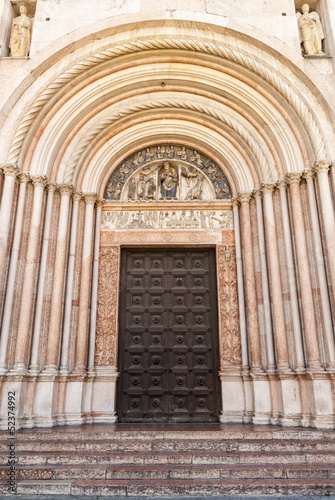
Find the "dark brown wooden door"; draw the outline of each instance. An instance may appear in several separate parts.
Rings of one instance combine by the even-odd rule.
[[[141,422],[145,421],[166,422],[208,422],[217,421],[220,407],[220,397],[218,369],[217,310],[215,260],[214,249],[203,250],[195,249],[154,250],[150,249],[128,250],[122,252],[120,311],[119,355],[120,375],[118,394],[118,413],[120,422]]]

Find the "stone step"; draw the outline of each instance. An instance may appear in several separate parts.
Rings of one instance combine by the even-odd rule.
[[[222,439],[220,440],[154,440],[150,441],[138,440],[124,440],[76,441],[39,441],[35,442],[22,440],[15,441],[17,452],[42,452],[47,451],[53,452],[57,451],[61,452],[70,450],[96,452],[119,451],[146,451],[163,452],[196,451],[231,452],[235,451],[248,452],[259,452],[264,451],[268,452],[287,451],[305,452],[314,451],[324,451],[335,452],[335,441],[322,441],[318,440],[298,441],[250,440],[246,441],[242,440],[232,441]],[[9,441],[0,443],[0,452],[7,452]]]
[[[71,427],[63,427],[61,431],[59,428],[44,429],[40,431],[32,430],[21,430],[17,431],[15,438],[20,441],[32,441],[36,442],[53,441],[61,442],[74,441],[95,441],[93,442],[110,440],[117,441],[136,441],[173,440],[195,440],[226,441],[251,440],[256,441],[260,440],[301,441],[335,441],[335,431],[310,430],[310,429],[291,430],[279,429],[277,428],[272,430],[267,427],[263,430],[245,430],[241,431],[234,430],[212,430],[204,431],[194,430],[190,431],[180,430],[173,431],[167,430],[157,431],[134,431],[118,430],[114,427],[110,425],[111,429],[103,431],[95,430],[88,431],[84,429],[73,431]],[[0,443],[5,445],[8,440],[8,432],[0,431]]]
[[[235,480],[219,479],[207,480],[188,480],[184,479],[162,480],[158,481],[154,480],[127,481],[117,480],[69,480],[49,481],[46,485],[45,481],[18,481],[17,486],[17,493],[28,495],[71,495],[75,496],[84,495],[100,496],[171,497],[185,496],[185,497],[208,496],[233,495],[245,494],[252,495],[271,495],[275,494],[286,495],[329,495],[334,492],[335,484],[335,479],[271,479],[257,480],[253,479]],[[3,482],[0,486],[0,492],[5,494],[5,485]]]
[[[288,452],[280,451],[275,453],[271,452],[222,452],[179,452],[175,453],[153,452],[96,452],[92,453],[71,451],[67,452],[21,452],[19,456],[20,465],[54,465],[91,464],[95,465],[104,464],[190,464],[198,465],[205,464],[280,464],[335,464],[335,454],[322,451],[314,451]],[[6,465],[8,458],[7,453],[0,453],[0,465]]]

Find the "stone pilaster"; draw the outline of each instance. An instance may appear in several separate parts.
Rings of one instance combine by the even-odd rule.
[[[257,303],[255,285],[255,278],[252,243],[249,201],[250,203],[251,193],[240,193],[239,198],[241,205],[240,211],[241,215],[241,223],[242,245],[244,252],[245,289],[246,295],[246,304],[248,324],[249,340],[251,359],[251,371],[261,372],[260,346],[257,311]]]
[[[86,370],[87,364],[89,337],[88,327],[89,321],[89,315],[90,295],[92,275],[92,243],[94,219],[94,207],[97,197],[95,193],[85,194],[84,196],[86,204],[85,215],[85,225],[82,260],[81,284],[80,289],[79,316],[78,331],[76,349],[76,357],[75,372],[82,372]]]
[[[38,254],[40,239],[44,190],[47,181],[45,176],[34,176],[32,179],[34,186],[34,193],[33,206],[27,252],[22,291],[22,297],[19,320],[16,346],[14,370],[25,370],[29,357],[28,349],[32,311],[33,311],[34,288],[36,271],[38,264]]]
[[[297,172],[288,173],[286,178],[290,186],[290,194],[295,245],[297,257],[298,271],[300,286],[300,291],[302,303],[302,313],[304,321],[307,353],[308,358],[307,363],[308,369],[316,370],[320,369],[320,359],[316,325],[315,320],[314,309],[311,280],[309,267],[302,206],[300,190],[300,184],[301,174]]]

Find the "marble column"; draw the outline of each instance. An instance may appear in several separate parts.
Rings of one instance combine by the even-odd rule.
[[[48,337],[45,371],[54,371],[58,368],[62,322],[63,293],[68,245],[68,225],[70,202],[70,197],[73,191],[73,187],[65,184],[59,187],[61,195],[60,213],[58,225],[57,243],[55,261],[55,270],[52,294],[51,303],[50,323]]]
[[[9,164],[1,166],[5,176],[0,212],[0,289],[2,287],[6,265],[7,250],[10,225],[13,201],[14,188],[16,179],[19,173],[18,167],[14,165]]]
[[[85,215],[85,225],[83,245],[82,266],[80,291],[79,310],[79,317],[76,350],[76,355],[75,372],[79,373],[86,371],[88,351],[89,319],[90,297],[90,292],[92,276],[92,247],[94,212],[94,207],[97,197],[95,193],[93,193],[84,195],[86,204]]]
[[[25,205],[26,193],[26,189],[29,179],[29,175],[26,173],[21,173],[19,177],[20,185],[16,213],[14,234],[11,254],[10,261],[5,300],[0,342],[0,373],[6,369],[6,362],[7,348],[10,328],[14,295],[19,252],[22,233],[22,227]]]
[[[300,318],[298,298],[293,250],[292,237],[289,215],[287,196],[287,184],[285,180],[281,180],[277,183],[280,193],[281,207],[284,233],[287,268],[289,284],[291,309],[295,348],[295,371],[301,372],[305,370],[305,365]]]
[[[68,360],[70,336],[72,309],[74,275],[76,248],[77,238],[78,216],[79,203],[82,198],[82,192],[76,192],[73,196],[72,216],[71,227],[70,245],[69,254],[67,276],[66,293],[65,298],[64,319],[62,345],[61,356],[61,362],[60,371],[64,374],[66,374],[68,370]]]
[[[320,227],[319,221],[317,204],[314,186],[314,178],[315,174],[312,169],[309,169],[304,171],[304,176],[307,182],[308,194],[312,226],[314,247],[315,249],[315,256],[317,267],[317,271],[320,289],[320,299],[323,317],[324,329],[324,339],[326,347],[329,366],[333,368],[335,367],[335,352],[334,333],[329,298],[325,265]]]
[[[261,272],[262,288],[264,312],[265,334],[267,350],[267,369],[272,372],[275,368],[275,361],[273,339],[273,335],[271,315],[271,308],[269,288],[265,241],[262,202],[262,194],[260,190],[252,192],[256,200],[258,234],[261,265]]]
[[[40,266],[38,282],[38,287],[36,305],[34,323],[33,336],[31,354],[30,365],[29,367],[32,372],[38,372],[38,363],[39,343],[41,330],[43,306],[45,283],[47,268],[47,263],[49,243],[51,222],[53,214],[52,210],[53,206],[54,192],[56,188],[56,183],[48,183],[48,193],[46,211],[43,238]]]
[[[89,345],[88,368],[89,372],[94,370],[95,348],[96,332],[97,312],[98,290],[99,266],[100,235],[101,223],[101,215],[102,207],[105,201],[99,201],[96,205],[96,218],[95,229],[94,252],[93,272],[92,287],[91,312],[90,325],[90,338]]]
[[[270,282],[272,302],[275,341],[277,356],[277,366],[279,371],[289,371],[289,363],[286,333],[286,329],[282,293],[281,276],[276,233],[272,194],[273,195],[274,184],[263,184],[262,187],[264,198],[264,221],[268,251]]]
[[[235,242],[236,254],[237,278],[239,313],[241,340],[242,364],[242,370],[249,370],[247,331],[246,325],[245,304],[244,290],[242,257],[240,233],[239,208],[239,204],[238,200],[234,199],[232,201],[233,206]]]
[[[31,178],[34,185],[34,191],[33,206],[27,252],[22,289],[22,297],[19,318],[16,347],[14,370],[25,370],[29,357],[28,350],[31,320],[33,309],[34,290],[36,273],[39,258],[38,254],[40,242],[44,189],[47,181],[45,176],[35,176]]]
[[[241,223],[242,245],[244,256],[245,288],[246,296],[246,303],[249,339],[251,362],[251,371],[258,372],[262,372],[260,353],[260,347],[257,312],[257,302],[255,286],[255,277],[253,257],[252,240],[250,218],[250,209],[249,204],[251,196],[251,193],[242,193],[239,195],[241,206],[240,210],[241,216]]]
[[[304,224],[303,211],[300,190],[300,182],[301,174],[297,172],[293,172],[286,175],[286,178],[289,184],[294,235],[297,260],[298,273],[300,286],[300,291],[302,306],[302,314],[304,322],[307,353],[307,368],[311,370],[316,370],[320,369],[320,359],[313,300],[311,279],[310,274]]]
[[[329,266],[333,295],[335,295],[335,221],[333,204],[328,177],[328,172],[331,162],[317,161],[314,168],[317,174],[319,187],[322,216],[324,224],[325,237],[326,241],[327,255]]]

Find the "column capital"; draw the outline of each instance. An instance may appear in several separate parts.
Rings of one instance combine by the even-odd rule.
[[[97,194],[95,193],[85,193],[83,196],[85,200],[86,204],[92,204],[94,205],[97,200]]]
[[[262,197],[262,190],[260,189],[257,189],[253,190],[252,194],[255,199],[261,199]]]
[[[72,185],[65,184],[61,184],[57,186],[61,194],[61,196],[71,196],[71,193],[72,195],[74,189]]]
[[[83,197],[83,193],[80,191],[74,191],[73,196],[73,201],[80,201]]]
[[[275,186],[275,184],[273,183],[262,183],[261,188],[262,192],[265,194],[272,194],[274,190]]]
[[[240,204],[240,202],[238,198],[236,197],[237,198],[232,198],[231,202],[233,206],[237,206],[237,208]]]
[[[330,165],[331,167],[331,162],[327,160],[317,160],[314,165],[314,169],[316,173],[321,173],[328,172]]]
[[[302,174],[304,179],[308,180],[309,179],[313,179],[315,176],[315,170],[311,168],[307,169],[305,169]]]
[[[53,182],[49,182],[47,186],[48,191],[50,192],[54,192],[57,188],[57,184]]]
[[[47,185],[47,177],[43,175],[38,175],[36,176],[32,176],[31,179],[34,185],[41,187],[43,187]]]
[[[100,199],[102,200],[98,200],[96,203],[96,206],[99,207],[103,207],[103,206],[105,203],[105,199]]]
[[[279,179],[276,184],[277,187],[281,190],[286,190],[288,184],[286,180],[284,179]]]
[[[238,198],[241,203],[246,202],[248,202],[249,203],[252,196],[252,193],[250,192],[246,192],[244,193],[239,193],[239,194]]]
[[[22,183],[28,183],[30,180],[30,175],[26,172],[21,172],[19,175],[19,182]]]
[[[20,171],[20,170],[17,165],[13,164],[3,164],[1,168],[5,176],[7,176],[15,178],[19,175]]]
[[[290,185],[296,183],[300,183],[301,177],[301,172],[290,172],[288,173],[287,173],[285,178],[288,184]]]

